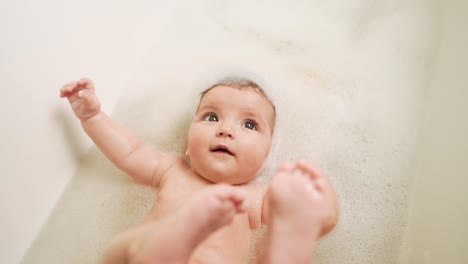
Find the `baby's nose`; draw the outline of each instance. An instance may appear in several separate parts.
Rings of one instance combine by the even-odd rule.
[[[234,138],[234,134],[232,129],[228,127],[224,126],[220,126],[220,127],[217,132],[217,136],[220,137],[225,137]]]

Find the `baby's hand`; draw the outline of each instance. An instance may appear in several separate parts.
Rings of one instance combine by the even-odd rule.
[[[75,81],[65,85],[60,89],[60,97],[62,98],[66,97],[71,105],[72,108],[76,116],[82,121],[84,121],[94,116],[100,112],[100,103],[98,99],[95,94],[95,90],[93,82],[89,79],[83,78],[78,81]]]

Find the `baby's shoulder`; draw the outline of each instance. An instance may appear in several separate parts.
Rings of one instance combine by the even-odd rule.
[[[158,169],[158,173],[160,176],[163,182],[167,174],[169,174],[174,171],[179,171],[182,169],[186,169],[190,167],[190,166],[186,160],[180,156],[179,156],[175,154],[165,154],[163,158],[160,161],[160,163]]]

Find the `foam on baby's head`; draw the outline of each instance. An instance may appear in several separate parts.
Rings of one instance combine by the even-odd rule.
[[[204,71],[208,72],[199,74],[200,79],[195,86],[200,87],[202,91],[202,96],[208,91],[216,86],[223,85],[244,89],[245,88],[253,88],[269,101],[275,107],[276,89],[259,74],[242,66],[223,66],[215,65],[211,67],[207,67]]]

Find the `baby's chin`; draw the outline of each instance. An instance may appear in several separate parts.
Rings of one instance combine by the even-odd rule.
[[[256,175],[239,177],[240,176],[220,173],[208,173],[202,174],[198,173],[200,176],[206,180],[215,184],[221,184],[221,183],[233,185],[241,185],[246,184],[250,182],[256,178]]]

